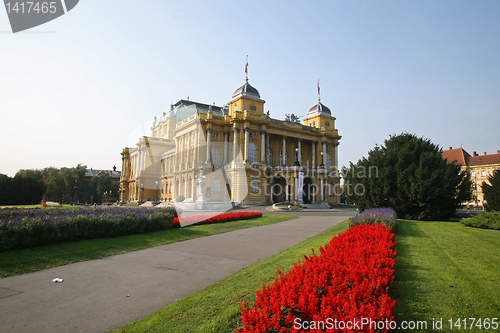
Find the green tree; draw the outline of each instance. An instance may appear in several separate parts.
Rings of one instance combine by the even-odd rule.
[[[80,164],[75,167],[71,168],[61,168],[61,177],[63,178],[65,191],[65,201],[72,203],[77,203],[90,202],[90,195],[92,195],[95,189],[93,185],[90,180],[85,178],[86,166]]]
[[[483,182],[481,186],[484,196],[484,198],[487,202],[485,206],[488,211],[500,211],[500,169],[496,169],[492,174],[488,176],[488,180],[490,184]]]
[[[97,192],[102,201],[108,201],[117,200],[118,196],[119,184],[115,181],[113,179],[107,172],[102,172],[98,175],[97,184]]]
[[[11,191],[11,195],[15,204],[35,204],[40,203],[42,199],[46,189],[41,170],[21,169],[15,174],[13,181],[14,182],[13,187]]]
[[[65,199],[65,182],[61,174],[61,171],[54,168],[45,168],[44,170],[46,174],[46,182],[45,180],[46,187],[45,200],[50,201],[54,201],[63,203]]]
[[[0,174],[0,205],[10,205],[14,204],[13,197],[12,198],[13,184],[13,178],[10,177],[4,174]]]
[[[404,133],[399,135],[395,135],[384,141],[383,147],[376,145],[374,149],[369,151],[367,158],[363,158],[355,164],[351,162],[349,168],[344,167],[342,172],[347,189],[346,196],[362,210],[373,207],[392,207],[398,212],[398,217],[423,220],[445,220],[450,218],[463,201],[468,200],[471,196],[471,183],[469,173],[461,170],[459,165],[454,162],[445,161],[442,157],[442,150],[428,139],[420,138],[412,134]]]

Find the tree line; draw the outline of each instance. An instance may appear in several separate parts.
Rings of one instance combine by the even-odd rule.
[[[101,172],[98,176],[88,177],[84,177],[88,167],[84,165],[79,165],[75,167],[58,169],[51,167],[40,169],[22,169],[17,172],[13,178],[0,173],[0,205],[15,205],[38,204],[43,200],[50,201],[73,204],[87,204],[100,203],[106,201],[114,201],[118,200],[119,194],[119,184],[106,172]]]

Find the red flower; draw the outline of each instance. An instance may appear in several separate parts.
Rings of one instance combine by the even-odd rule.
[[[306,322],[325,323],[328,319],[346,322],[365,318],[375,321],[393,320],[392,312],[395,306],[395,301],[388,294],[389,287],[394,279],[395,253],[393,240],[395,236],[388,226],[367,224],[352,227],[342,234],[333,238],[330,243],[320,248],[320,255],[313,254],[295,265],[286,275],[278,271],[279,276],[272,285],[266,286],[256,293],[257,297],[254,307],[250,308],[247,303],[240,304],[242,315],[243,328],[236,330],[240,333],[249,332],[268,332],[271,327],[279,332],[325,332],[321,327],[311,328],[297,327],[297,323]],[[352,332],[373,332],[368,325],[359,330],[355,329],[326,329],[327,332],[341,331]]]

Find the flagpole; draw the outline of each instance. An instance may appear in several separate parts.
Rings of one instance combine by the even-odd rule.
[[[246,81],[248,81],[248,54],[246,57],[246,62],[244,72],[245,70],[246,77]]]
[[[320,82],[319,78],[317,83],[318,97],[318,102],[320,102]]]

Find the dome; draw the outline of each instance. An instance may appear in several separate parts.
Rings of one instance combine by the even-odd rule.
[[[318,103],[312,107],[310,109],[308,112],[308,116],[318,114],[331,116],[331,112],[329,108],[324,105],[319,101],[318,102]]]
[[[257,99],[260,99],[260,95],[257,89],[252,86],[248,83],[248,79],[247,79],[244,85],[239,88],[234,92],[232,97],[235,98],[240,96],[244,96]]]

